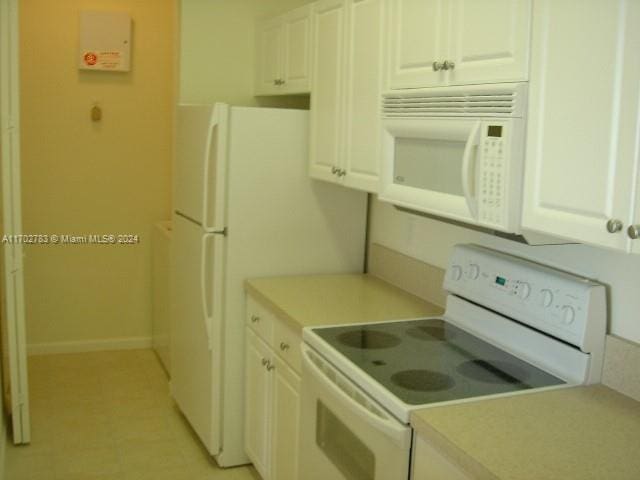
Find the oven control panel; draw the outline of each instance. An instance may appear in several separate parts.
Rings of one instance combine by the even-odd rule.
[[[475,245],[457,245],[452,253],[444,284],[445,290],[553,336],[578,347],[585,352],[590,352],[596,343],[601,342],[606,330],[606,296],[604,286],[593,281],[523,259]]]

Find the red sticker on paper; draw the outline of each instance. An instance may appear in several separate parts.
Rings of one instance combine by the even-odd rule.
[[[97,55],[94,53],[89,52],[91,53],[86,53],[84,56],[84,62],[89,66],[94,66],[97,62]]]

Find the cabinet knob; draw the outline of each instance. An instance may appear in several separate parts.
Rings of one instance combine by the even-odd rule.
[[[443,69],[446,62],[445,63],[434,61],[432,65],[433,71],[439,71]]]
[[[339,170],[337,167],[333,166],[331,169],[331,173],[335,175],[336,174],[338,174]]]
[[[259,316],[255,315],[251,315],[251,321],[252,323],[256,323],[259,322],[260,318]]]
[[[640,224],[636,224],[628,227],[627,232],[630,239],[636,240],[636,239],[640,238]]]
[[[341,177],[345,176],[347,172],[345,171],[347,170],[342,169],[338,169],[338,172],[337,173],[339,177]]]
[[[275,365],[271,364],[271,362],[268,362],[268,365],[266,367],[267,371],[269,371],[269,372],[275,369]]]
[[[280,345],[280,350],[284,352],[285,351],[289,349],[290,347],[287,343],[283,342],[281,342]]]
[[[268,359],[263,358],[261,361],[262,366],[266,366],[270,363]]]
[[[445,60],[443,64],[442,65],[442,69],[446,71],[447,70],[454,70],[455,68],[455,62]]]
[[[623,223],[619,220],[615,219],[611,219],[607,222],[606,227],[608,232],[613,234],[614,233],[620,232],[623,228]]]

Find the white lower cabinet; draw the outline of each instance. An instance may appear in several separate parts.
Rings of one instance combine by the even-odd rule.
[[[273,404],[272,413],[273,425],[271,438],[272,452],[271,459],[272,463],[271,476],[272,480],[297,480],[300,415],[300,377],[279,358],[275,356],[275,374],[273,380],[273,389],[272,396]]]
[[[247,327],[246,331],[245,396],[246,400],[245,407],[245,451],[257,470],[265,480],[269,478],[270,460],[270,430],[272,385],[271,372],[266,368],[270,359],[271,353],[267,345]]]
[[[300,379],[299,364],[301,337],[249,296],[247,306],[246,349],[245,381],[246,385],[245,416],[245,451],[263,480],[297,480],[300,413]],[[272,337],[270,329],[264,329],[265,321],[271,324],[276,333]]]
[[[472,480],[472,476],[468,474],[460,467],[455,464],[436,449],[421,436],[417,436],[413,451],[413,455],[412,480]]]

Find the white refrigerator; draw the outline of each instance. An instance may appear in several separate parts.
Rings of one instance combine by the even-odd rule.
[[[243,448],[244,325],[245,307],[244,280],[251,277],[280,275],[361,272],[363,268],[366,226],[366,194],[308,178],[308,111],[235,107],[219,103],[214,105],[181,105],[178,109],[173,213],[171,337],[171,392],[177,404],[217,463],[224,467],[249,463]]]

